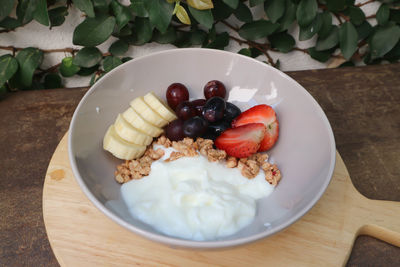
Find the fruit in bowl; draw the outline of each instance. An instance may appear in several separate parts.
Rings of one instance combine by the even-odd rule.
[[[194,248],[219,248],[248,243],[271,235],[289,226],[307,212],[321,196],[328,184],[332,174],[335,161],[335,145],[332,132],[326,116],[313,98],[298,84],[290,78],[277,70],[250,58],[228,52],[204,49],[180,49],[162,52],[132,60],[114,69],[97,82],[84,97],[75,112],[71,123],[69,135],[69,151],[71,166],[77,181],[84,192],[97,208],[117,223],[129,230],[152,240],[170,245]],[[260,175],[264,184],[273,190],[268,196],[254,199],[256,213],[252,220],[237,231],[214,238],[207,235],[202,240],[191,237],[178,237],[170,233],[166,233],[153,226],[143,218],[133,217],[122,196],[122,188],[129,184],[150,183],[149,175],[145,175],[135,172],[140,178],[121,184],[115,182],[113,178],[116,166],[126,163],[103,150],[102,142],[109,126],[114,124],[114,133],[123,135],[134,142],[137,132],[127,127],[119,129],[125,122],[137,126],[141,133],[151,137],[150,145],[136,144],[145,147],[144,155],[128,161],[139,160],[145,155],[151,159],[153,165],[160,163],[161,170],[165,164],[178,164],[185,160],[205,159],[198,169],[195,164],[182,164],[178,172],[170,175],[179,179],[179,173],[189,170],[200,177],[209,164],[223,165],[220,158],[225,156],[224,169],[236,170],[242,181],[256,181],[257,177],[250,179],[244,178],[237,165],[247,169],[246,175]],[[201,117],[207,100],[204,95],[204,87],[207,82],[212,80],[222,81],[226,89],[224,118],[220,121],[209,122],[205,133],[191,141],[182,134],[183,123],[190,118],[176,122],[176,128],[172,129],[167,128],[176,118],[163,118],[153,124],[140,116],[141,109],[137,110],[129,106],[130,100],[142,97],[147,104],[145,97],[150,91],[154,91],[154,95],[168,102],[166,91],[169,85],[178,82],[186,87],[189,96],[182,101],[190,101],[195,108],[197,116]],[[266,136],[268,123],[262,122],[246,122],[239,126],[223,123],[238,118],[238,111],[227,103],[232,103],[244,113],[253,107],[260,105],[267,105],[273,108],[279,120],[279,137],[275,144],[266,152],[257,152],[253,155],[269,153],[268,163],[272,166],[276,164],[282,172],[283,177],[276,188],[271,185],[261,171],[256,174],[249,165],[256,169],[257,163],[238,161],[233,157],[223,154],[224,150],[212,145],[210,141],[217,143],[219,136],[223,139],[224,133],[236,129],[251,127],[246,125],[261,123],[266,129],[259,146]],[[170,130],[178,134],[175,146],[181,147],[182,152],[172,150],[172,140],[169,148],[156,147],[168,145],[166,136]],[[207,156],[201,155],[199,150],[189,149],[196,145],[202,147]],[[214,179],[225,176],[219,172],[209,171],[210,175],[217,175]],[[184,203],[201,203],[183,197]],[[166,108],[176,116],[175,110],[164,103]],[[154,192],[163,193],[156,187],[158,183],[153,183]],[[194,180],[185,184],[203,184],[198,180]],[[180,155],[185,153],[190,155],[194,152],[199,155],[191,157]],[[228,109],[235,114],[231,119],[227,113]],[[156,145],[153,150],[146,152],[151,144]],[[139,201],[145,201],[147,195],[141,195]],[[172,69],[169,62],[179,62]],[[142,134],[142,142],[150,142]],[[148,172],[144,163],[141,172]],[[277,170],[271,169],[270,174],[277,174]],[[124,119],[117,122],[118,114]],[[163,162],[172,156],[171,162]],[[161,126],[165,121],[169,122],[165,126]],[[172,181],[163,178],[162,182]],[[165,218],[174,218],[173,214]],[[161,205],[153,205],[155,209]],[[175,201],[179,200],[177,193]],[[263,193],[268,192],[264,187]]]

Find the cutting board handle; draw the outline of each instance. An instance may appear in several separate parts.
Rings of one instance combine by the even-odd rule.
[[[372,225],[365,225],[361,227],[357,234],[358,235],[368,235],[386,242],[395,246],[400,247],[400,233],[381,227],[380,226],[371,224]]]

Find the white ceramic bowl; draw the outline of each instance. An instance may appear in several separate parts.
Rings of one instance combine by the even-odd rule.
[[[303,216],[319,199],[329,184],[335,166],[335,141],[330,125],[322,109],[309,93],[295,81],[280,71],[254,59],[225,51],[192,48],[190,49],[177,49],[156,53],[129,61],[108,73],[89,90],[78,105],[71,122],[69,134],[69,156],[74,175],[83,191],[98,209],[117,223],[129,230],[152,240],[174,246],[197,248],[209,248],[226,247],[248,243],[271,235],[287,227]],[[193,241],[168,236],[159,232],[150,226],[131,217],[120,196],[120,185],[114,181],[113,175],[116,165],[121,162],[102,149],[102,140],[108,126],[113,123],[117,115],[127,109],[130,100],[152,90],[164,99],[166,89],[171,83],[180,82],[188,86],[191,98],[202,98],[204,83],[214,79],[222,81],[227,87],[229,101],[233,101],[243,110],[252,106],[263,103],[273,106],[276,111],[280,124],[280,135],[277,144],[269,152],[270,160],[277,164],[282,172],[282,180],[271,195],[258,201],[256,217],[252,223],[234,235],[211,241]]]

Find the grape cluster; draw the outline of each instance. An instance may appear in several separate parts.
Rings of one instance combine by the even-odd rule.
[[[241,112],[239,108],[233,104],[224,100],[226,93],[226,89],[224,84],[217,80],[211,80],[204,87],[204,93],[205,99],[198,99],[189,101],[189,92],[186,86],[180,83],[172,83],[167,89],[166,94],[166,98],[169,106],[175,110],[178,119],[168,124],[165,129],[166,135],[170,140],[177,141],[187,137],[195,138],[200,137],[215,140],[222,132],[231,127],[232,120],[238,116]]]

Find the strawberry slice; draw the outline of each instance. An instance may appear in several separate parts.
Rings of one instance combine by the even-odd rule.
[[[279,123],[277,119],[276,114],[272,107],[268,105],[262,104],[263,105],[258,105],[251,108],[241,113],[238,117],[233,120],[232,125],[233,128],[237,127],[251,123],[263,123],[266,127],[266,132],[264,138],[261,143],[260,147],[258,150],[258,152],[266,151],[273,147],[277,140],[279,135]]]
[[[252,154],[256,153],[260,146],[260,142],[263,140],[266,130],[264,124],[260,123],[252,123],[234,128],[226,129],[215,141],[215,145],[218,149],[225,150],[228,155],[240,158],[248,157]]]

